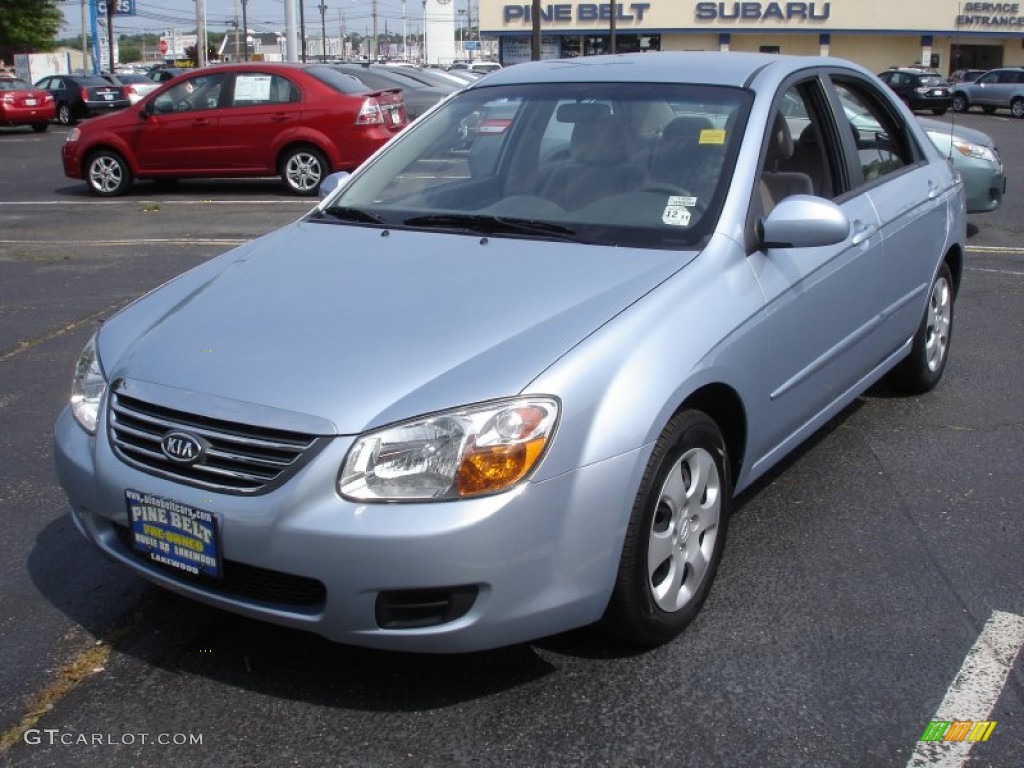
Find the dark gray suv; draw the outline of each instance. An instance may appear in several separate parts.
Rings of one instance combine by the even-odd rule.
[[[1024,67],[997,68],[986,73],[973,82],[963,82],[955,84],[952,106],[956,112],[965,112],[975,106],[981,107],[983,111],[990,114],[999,109],[1008,109],[1015,118],[1024,118]]]

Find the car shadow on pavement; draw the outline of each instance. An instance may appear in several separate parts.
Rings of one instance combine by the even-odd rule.
[[[316,196],[303,197],[289,193],[279,177],[269,177],[258,179],[193,179],[146,181],[138,181],[123,197],[102,198],[91,193],[84,181],[75,181],[53,189],[54,194],[63,197],[102,200],[120,200],[145,199],[157,196],[164,198],[204,198],[213,197],[249,199],[282,198],[299,201],[308,201],[311,207],[317,200]]]
[[[369,711],[416,711],[433,709],[487,696],[543,678],[556,670],[531,645],[522,644],[492,651],[450,655],[400,653],[340,645],[313,634],[242,617],[200,604],[151,585],[115,564],[109,564],[83,540],[70,547],[69,533],[80,539],[68,516],[62,516],[41,530],[26,563],[33,583],[46,600],[93,636],[109,642],[113,652],[104,674],[140,674],[139,667],[166,671],[169,686],[183,674],[204,677],[216,683],[282,698],[336,708]],[[72,568],[54,568],[56,561],[68,562]]]

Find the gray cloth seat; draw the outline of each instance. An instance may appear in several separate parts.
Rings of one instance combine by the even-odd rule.
[[[764,170],[759,181],[759,189],[764,215],[768,215],[777,203],[785,197],[798,194],[813,195],[814,191],[810,175],[797,171],[785,171],[777,170],[793,157],[795,147],[787,121],[781,113],[777,113],[774,121],[768,144]]]
[[[674,119],[665,126],[658,144],[652,155],[648,185],[662,184],[688,192],[706,204],[713,194],[721,173],[724,157],[724,141],[709,140],[704,132],[713,130],[714,126],[709,119],[698,116],[682,116]]]
[[[560,108],[560,117],[572,117],[562,122],[573,122],[568,161],[553,168],[542,183],[541,195],[568,210],[575,210],[599,199],[638,186],[645,176],[644,171],[633,164],[618,159],[625,156],[626,146],[625,130],[617,117],[601,104],[571,104]]]

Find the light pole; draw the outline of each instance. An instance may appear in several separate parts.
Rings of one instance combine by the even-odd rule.
[[[327,42],[326,35],[325,16],[327,9],[326,3],[321,0],[320,4],[318,7],[321,15],[322,29],[322,61],[327,62]]]
[[[307,42],[304,15],[304,0],[299,0],[298,4],[299,8],[301,45],[301,59],[302,63],[307,63]]]

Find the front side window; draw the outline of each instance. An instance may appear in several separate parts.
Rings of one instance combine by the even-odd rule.
[[[190,78],[175,85],[158,96],[153,103],[153,110],[158,113],[203,111],[217,108],[220,104],[221,95],[228,77],[226,73],[212,73]]]
[[[752,95],[740,89],[691,85],[631,83],[585,83],[475,88],[462,92],[413,126],[380,157],[347,183],[334,203],[335,214],[394,226],[558,238],[610,245],[670,248],[696,246],[713,230],[728,185]]]

